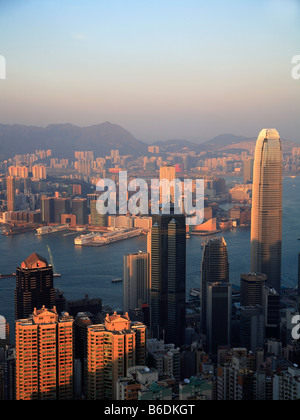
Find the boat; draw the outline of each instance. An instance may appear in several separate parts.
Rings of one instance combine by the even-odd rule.
[[[61,274],[57,273],[55,273],[54,272],[53,277],[61,277]]]
[[[186,239],[190,239],[191,238],[190,234],[186,234]]]
[[[200,298],[201,296],[201,289],[197,288],[193,288],[189,291],[191,292],[189,293],[191,297],[193,297]]]
[[[142,234],[142,229],[115,229],[115,230],[101,234],[99,233],[93,233],[85,235],[78,236],[75,240],[75,245],[80,245],[93,246],[98,247],[106,245],[119,241],[132,238],[138,236]]]
[[[84,245],[92,241],[97,235],[96,233],[89,233],[91,234],[81,235],[77,237],[76,237],[74,241],[75,245]]]
[[[123,282],[123,279],[121,278],[117,278],[110,281],[113,283],[119,283]]]
[[[36,235],[39,236],[55,233],[65,231],[69,229],[69,225],[67,223],[66,225],[54,226],[44,226],[37,229],[36,230]]]

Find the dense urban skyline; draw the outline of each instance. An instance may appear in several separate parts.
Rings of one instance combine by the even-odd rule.
[[[136,415],[153,414],[194,414],[207,401],[238,400],[300,400],[300,240],[299,219],[300,197],[300,28],[300,0],[154,0],[148,3],[135,0],[63,0],[40,1],[36,0],[2,0],[0,9],[0,400],[99,400],[100,413]]]

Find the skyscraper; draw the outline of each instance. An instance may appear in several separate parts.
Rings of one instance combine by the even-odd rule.
[[[151,329],[155,338],[162,338],[167,344],[172,343],[179,347],[184,344],[185,336],[185,304],[186,282],[186,224],[184,215],[166,214],[159,214],[152,217],[153,222],[151,233]]]
[[[49,223],[54,223],[54,197],[41,197],[41,214],[42,222]]]
[[[227,245],[223,237],[219,237],[210,239],[204,247],[202,256],[201,275],[201,309],[202,317],[201,321],[202,329],[202,335],[206,336],[207,318],[207,291],[208,283],[229,283],[229,267]]]
[[[230,283],[215,282],[217,283],[207,283],[207,300],[206,332],[207,336],[206,343],[209,352],[215,355],[217,354],[218,346],[230,345],[231,341],[231,327],[232,287]]]
[[[244,161],[243,172],[243,183],[246,184],[250,183],[250,185],[253,181],[253,168],[254,160],[253,158],[249,158]]]
[[[150,293],[149,270],[149,254],[141,251],[137,253],[129,254],[124,255],[123,260],[123,309],[124,313],[129,312],[130,309],[142,308],[143,303],[144,304],[150,303]]]
[[[14,176],[7,176],[6,180],[7,182],[7,210],[8,212],[12,212],[15,211],[15,195],[16,191],[15,178]]]
[[[253,177],[252,211],[251,222],[251,266],[250,271],[255,272],[259,272],[267,275],[267,285],[279,292],[281,284],[281,262],[282,240],[282,150],[281,141],[278,132],[274,129],[264,129],[259,134],[256,145],[254,162]]]
[[[263,306],[264,288],[266,284],[267,276],[263,274],[257,273],[249,273],[247,274],[241,274],[241,306],[254,306],[258,305]]]
[[[51,307],[55,306],[55,289],[53,285],[53,268],[49,266],[47,260],[36,253],[32,253],[26,260],[22,262],[21,266],[17,268],[16,275],[15,304],[15,319],[21,319],[28,318],[33,312],[34,308],[40,309],[42,306]]]
[[[29,318],[17,320],[16,323],[16,400],[73,400],[73,318],[66,313],[59,317],[55,307],[51,310],[44,307],[33,312]]]
[[[160,181],[167,180],[170,184],[176,177],[176,171],[175,166],[171,166],[167,165],[169,166],[161,166],[160,169]],[[166,193],[163,188],[160,188],[160,203],[163,203],[163,200],[168,198],[164,196]],[[175,191],[173,185],[170,189],[170,201],[174,203],[174,199]]]
[[[72,214],[76,214],[76,224],[79,225],[87,225],[88,221],[87,204],[87,200],[85,199],[73,199],[72,202]]]

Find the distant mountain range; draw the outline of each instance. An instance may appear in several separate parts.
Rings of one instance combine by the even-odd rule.
[[[0,155],[6,159],[17,154],[25,154],[34,152],[36,150],[43,150],[52,149],[54,157],[59,157],[74,158],[74,151],[93,151],[96,157],[103,157],[109,154],[112,149],[118,149],[122,155],[132,154],[137,156],[147,152],[147,145],[137,139],[130,133],[121,127],[117,125],[107,122],[100,124],[87,127],[80,127],[70,124],[58,124],[49,125],[45,128],[41,127],[18,125],[6,125],[0,124]]]
[[[140,156],[146,154],[149,145],[135,138],[131,133],[120,126],[109,122],[99,124],[86,127],[80,127],[70,124],[53,124],[46,127],[40,127],[20,125],[10,125],[0,124],[0,159],[7,159],[12,157],[17,154],[23,154],[32,153],[36,150],[44,150],[51,149],[54,157],[60,158],[64,157],[70,159],[74,158],[74,151],[93,151],[96,157],[104,157],[110,154],[111,149],[118,149],[121,155],[127,155]],[[173,139],[165,141],[158,141],[152,144],[160,146],[161,152],[183,152],[189,150],[193,150],[197,152],[204,151],[212,153],[232,150],[237,151],[243,149],[251,149],[255,147],[256,138],[250,138],[228,134],[223,134],[203,143],[197,144],[188,140],[182,139]],[[298,144],[284,140],[283,143],[285,149],[289,149],[294,146],[300,146]]]

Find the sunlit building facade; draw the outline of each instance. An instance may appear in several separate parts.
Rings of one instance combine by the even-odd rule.
[[[86,395],[88,400],[116,400],[116,387],[118,379],[127,376],[127,370],[131,367],[145,364],[146,350],[146,326],[139,322],[135,323],[131,322],[127,313],[119,316],[116,312],[112,315],[107,315],[103,324],[89,326],[87,337],[87,376]]]
[[[283,162],[282,147],[280,137],[278,133],[275,129],[265,129],[260,132],[257,140],[254,159],[253,180],[252,206],[251,229],[251,266],[250,271],[262,273],[267,275],[267,285],[279,292],[281,284],[281,264],[282,242],[282,188]]]
[[[55,307],[51,310],[44,307],[39,310],[35,309],[32,315],[26,319],[21,319],[16,321],[16,400],[73,400],[73,324],[74,320],[67,312],[59,316]]]

